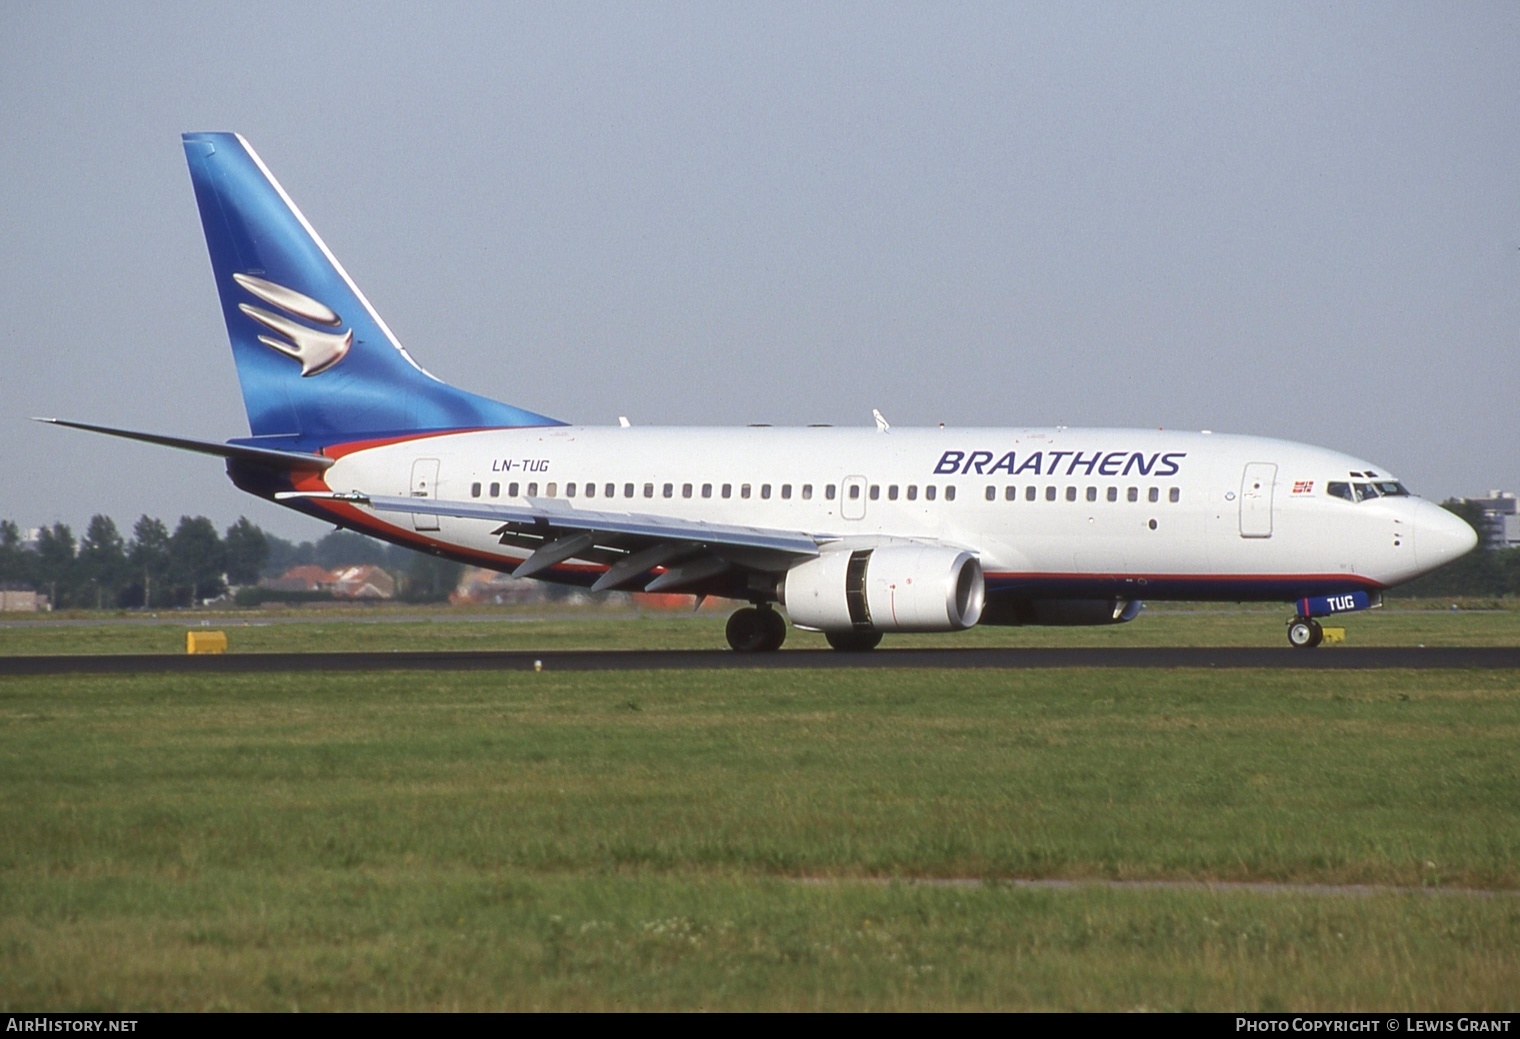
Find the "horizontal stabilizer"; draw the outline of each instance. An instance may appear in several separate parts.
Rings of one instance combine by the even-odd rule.
[[[209,455],[266,465],[285,471],[303,470],[321,471],[330,467],[335,461],[320,455],[223,443],[202,441],[120,429],[51,418],[35,418],[36,421],[88,431]]]

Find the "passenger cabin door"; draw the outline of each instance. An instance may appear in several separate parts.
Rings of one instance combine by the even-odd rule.
[[[1240,537],[1245,538],[1270,538],[1273,530],[1273,495],[1277,465],[1270,463],[1250,463],[1245,466],[1240,490],[1239,509]]]
[[[410,497],[436,499],[436,487],[440,464],[439,459],[416,459],[412,467]],[[418,531],[439,531],[439,520],[437,516],[425,514],[413,514],[414,529]]]

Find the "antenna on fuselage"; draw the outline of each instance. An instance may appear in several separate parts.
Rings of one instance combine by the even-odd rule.
[[[880,411],[873,408],[872,414],[879,432],[885,433],[889,431],[890,425]]]

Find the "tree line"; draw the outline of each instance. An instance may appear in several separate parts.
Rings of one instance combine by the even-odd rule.
[[[172,534],[162,520],[143,515],[127,538],[108,515],[93,515],[82,537],[76,538],[69,524],[59,523],[39,529],[35,545],[28,547],[16,522],[0,519],[0,586],[33,589],[47,596],[55,608],[164,608],[190,606],[226,595],[230,586],[252,586],[265,576],[277,576],[295,565],[312,564],[328,569],[349,565],[375,564],[397,576],[399,595],[408,601],[441,601],[454,591],[462,566],[350,532],[335,531],[316,542],[294,543],[265,532],[243,516],[221,533],[206,516],[182,517]]]
[[[47,595],[54,608],[165,608],[191,605],[226,595],[229,586],[252,586],[265,576],[277,576],[295,566],[311,564],[330,570],[341,566],[371,564],[383,567],[398,579],[398,597],[411,602],[444,601],[457,585],[462,566],[348,531],[334,531],[315,542],[294,543],[265,532],[243,516],[221,533],[208,517],[182,517],[172,534],[161,520],[142,515],[126,539],[111,518],[96,514],[78,540],[66,523],[40,528],[34,551],[25,547],[18,525],[10,520],[0,521],[0,586],[32,588]],[[1520,549],[1479,549],[1436,572],[1393,590],[1394,597],[1420,598],[1520,596]],[[1480,530],[1484,521],[1480,508],[1465,501],[1450,500],[1442,504]]]

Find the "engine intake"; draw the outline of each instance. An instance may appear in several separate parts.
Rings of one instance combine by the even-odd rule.
[[[780,585],[780,596],[794,624],[829,631],[929,632],[963,630],[978,623],[985,603],[985,585],[979,561],[968,551],[935,546],[896,545],[864,550],[827,552],[788,571]]]

